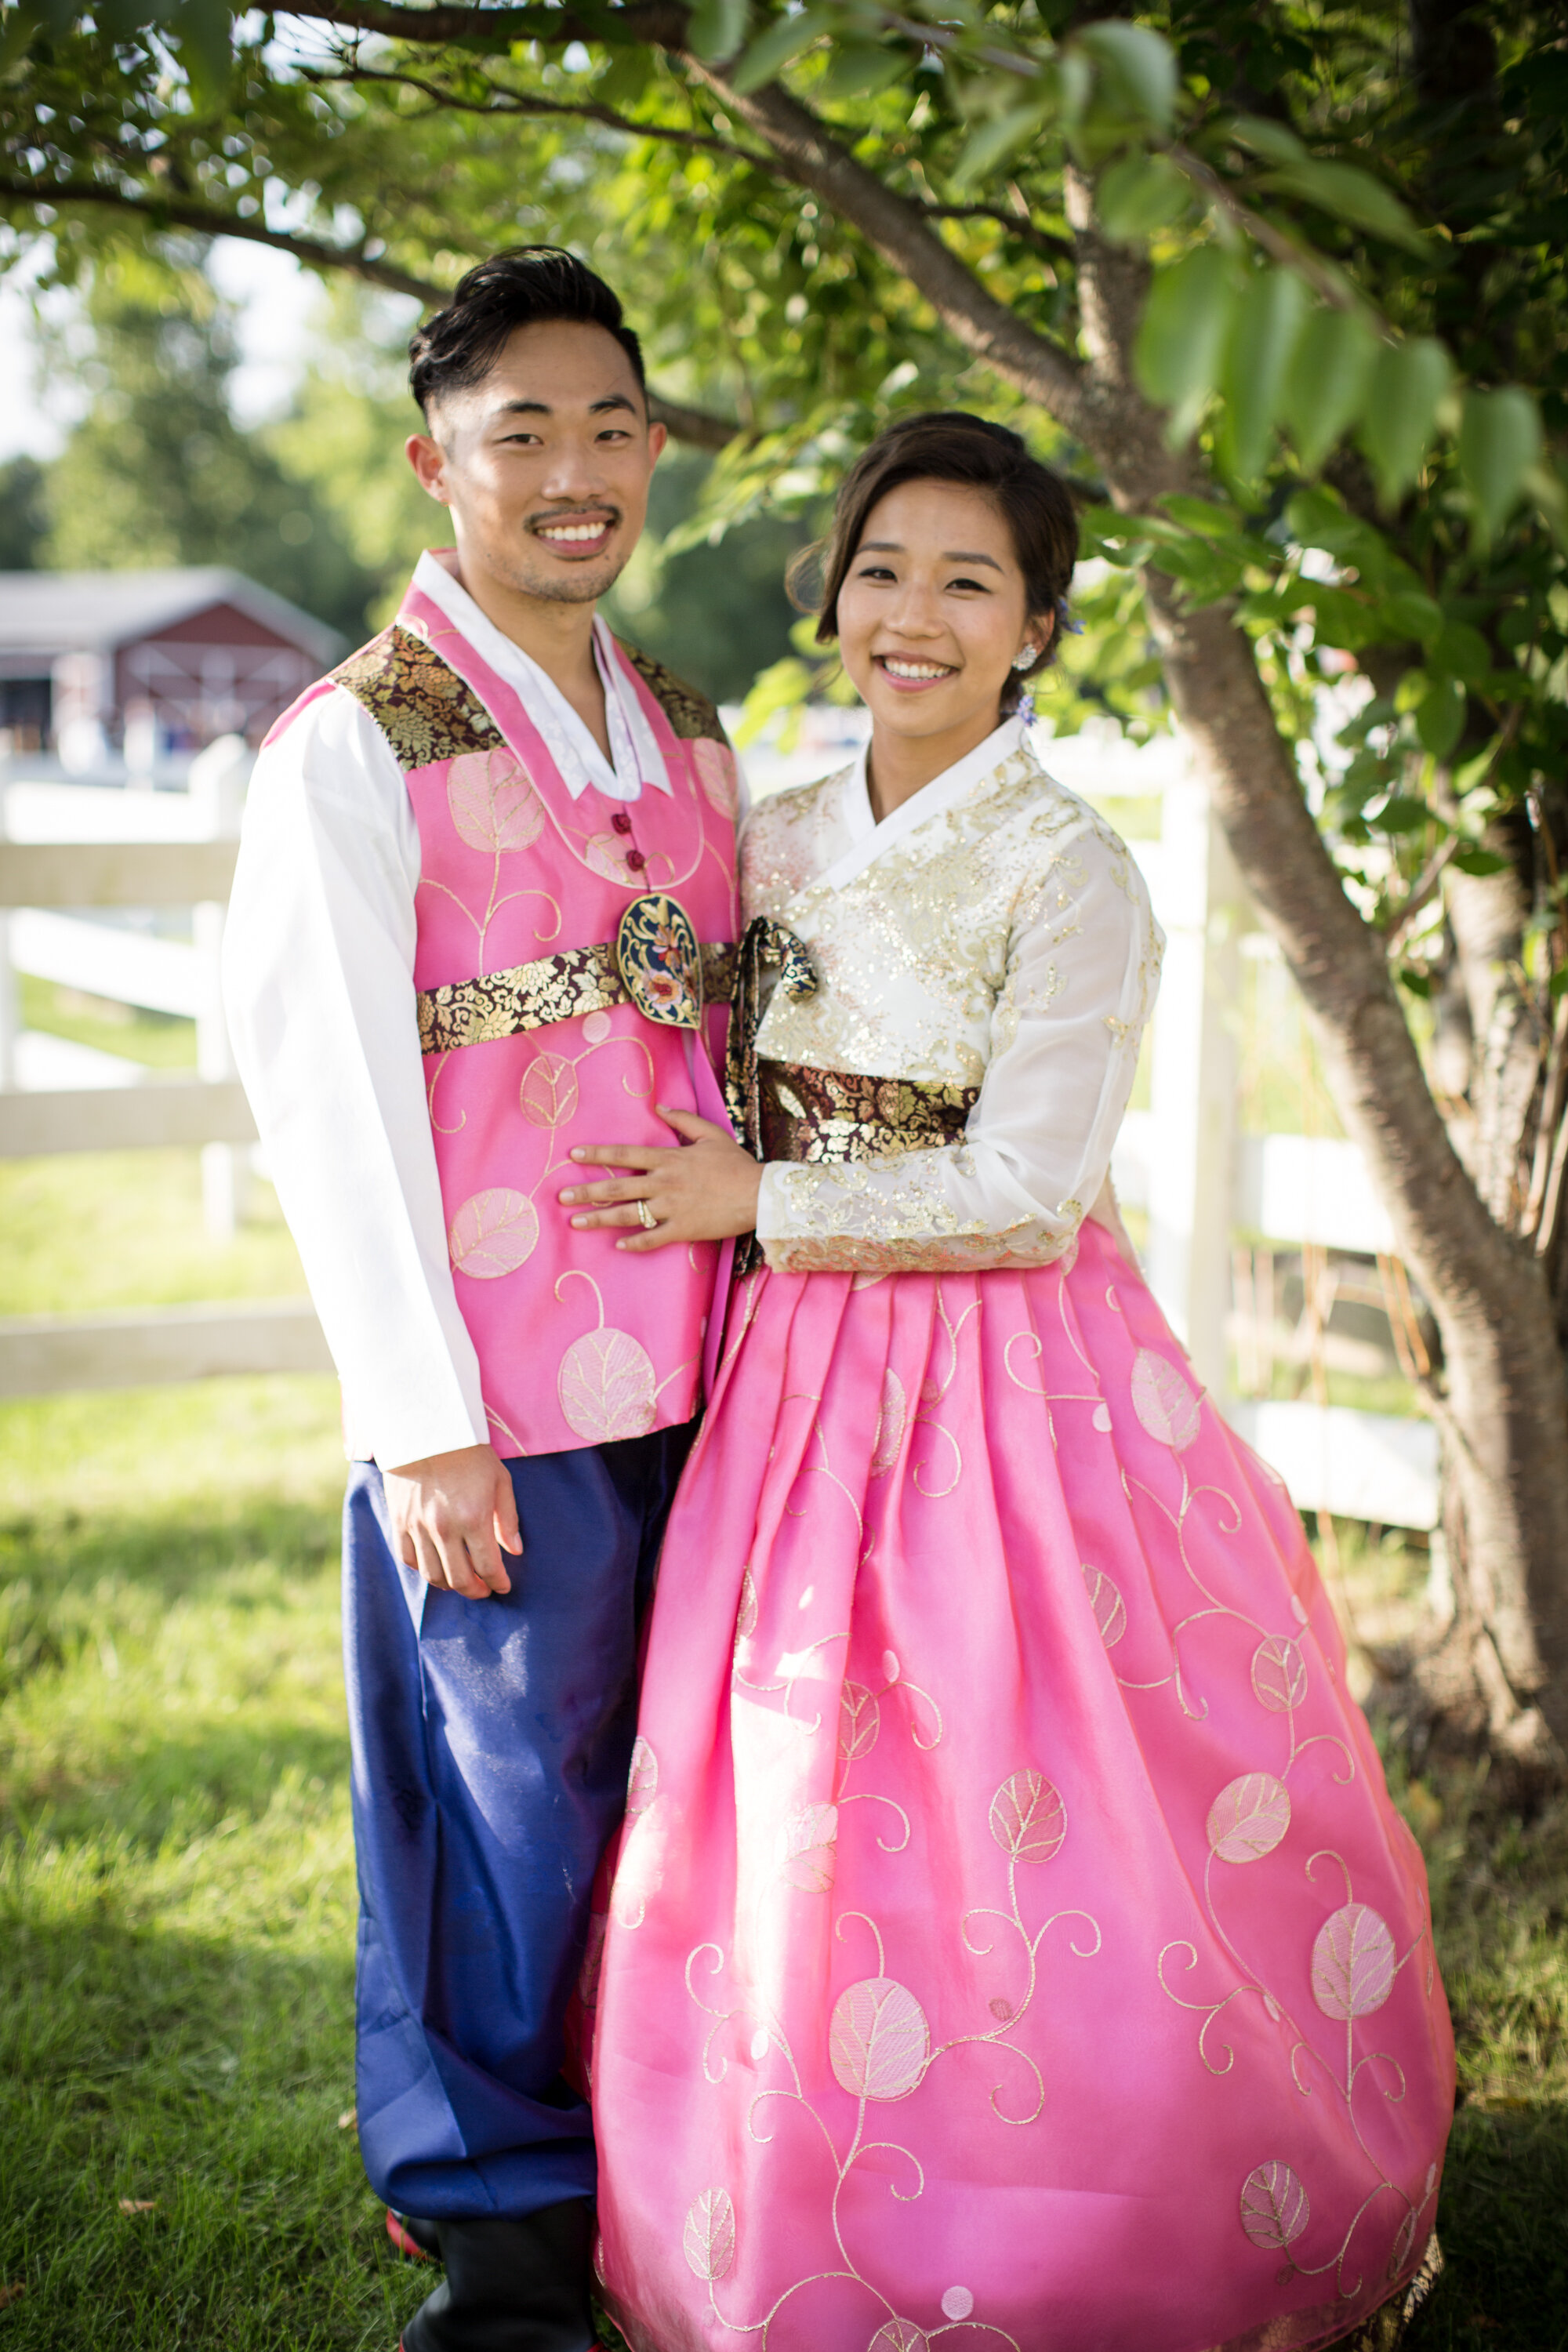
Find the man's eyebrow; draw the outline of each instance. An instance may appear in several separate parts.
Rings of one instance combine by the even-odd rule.
[[[942,560],[945,562],[958,562],[983,565],[1000,572],[1004,569],[993,557],[980,551],[950,551],[943,553]],[[876,551],[905,552],[902,543],[888,541],[862,541],[856,553],[860,554]]]
[[[555,413],[550,404],[535,399],[519,397],[500,404],[492,413],[493,419],[511,415],[551,415]],[[589,405],[589,414],[596,415],[613,410],[625,410],[636,415],[636,405],[626,394],[618,392],[611,394]]]

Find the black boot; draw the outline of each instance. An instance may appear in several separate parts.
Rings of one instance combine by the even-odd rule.
[[[437,2226],[447,2279],[424,2304],[403,2333],[403,2352],[594,2352],[595,2334],[590,2302],[590,2265],[594,2222],[592,2203],[572,2199],[521,2219],[442,2220]]]

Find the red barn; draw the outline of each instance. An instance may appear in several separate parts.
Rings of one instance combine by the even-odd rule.
[[[300,691],[348,649],[337,633],[278,594],[226,568],[205,567],[98,572],[0,572],[0,725],[14,753],[54,749],[68,770],[84,772],[122,754],[133,769],[199,749],[221,734],[238,733],[256,742]]]

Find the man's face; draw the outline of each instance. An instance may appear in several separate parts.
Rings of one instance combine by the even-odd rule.
[[[451,509],[464,572],[483,572],[504,588],[550,603],[588,603],[602,597],[625,568],[644,525],[649,480],[666,438],[663,425],[651,425],[628,357],[612,333],[594,324],[556,321],[515,330],[479,383],[432,404],[428,433],[410,438],[406,453],[426,491]]]

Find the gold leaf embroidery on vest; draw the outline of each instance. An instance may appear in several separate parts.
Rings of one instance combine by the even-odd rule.
[[[657,699],[677,738],[685,740],[706,739],[722,742],[725,739],[717,707],[653,658],[617,639],[620,649]]]
[[[477,697],[433,648],[395,623],[331,673],[335,681],[357,699],[382,730],[405,773],[436,762],[499,748],[499,730]]]

